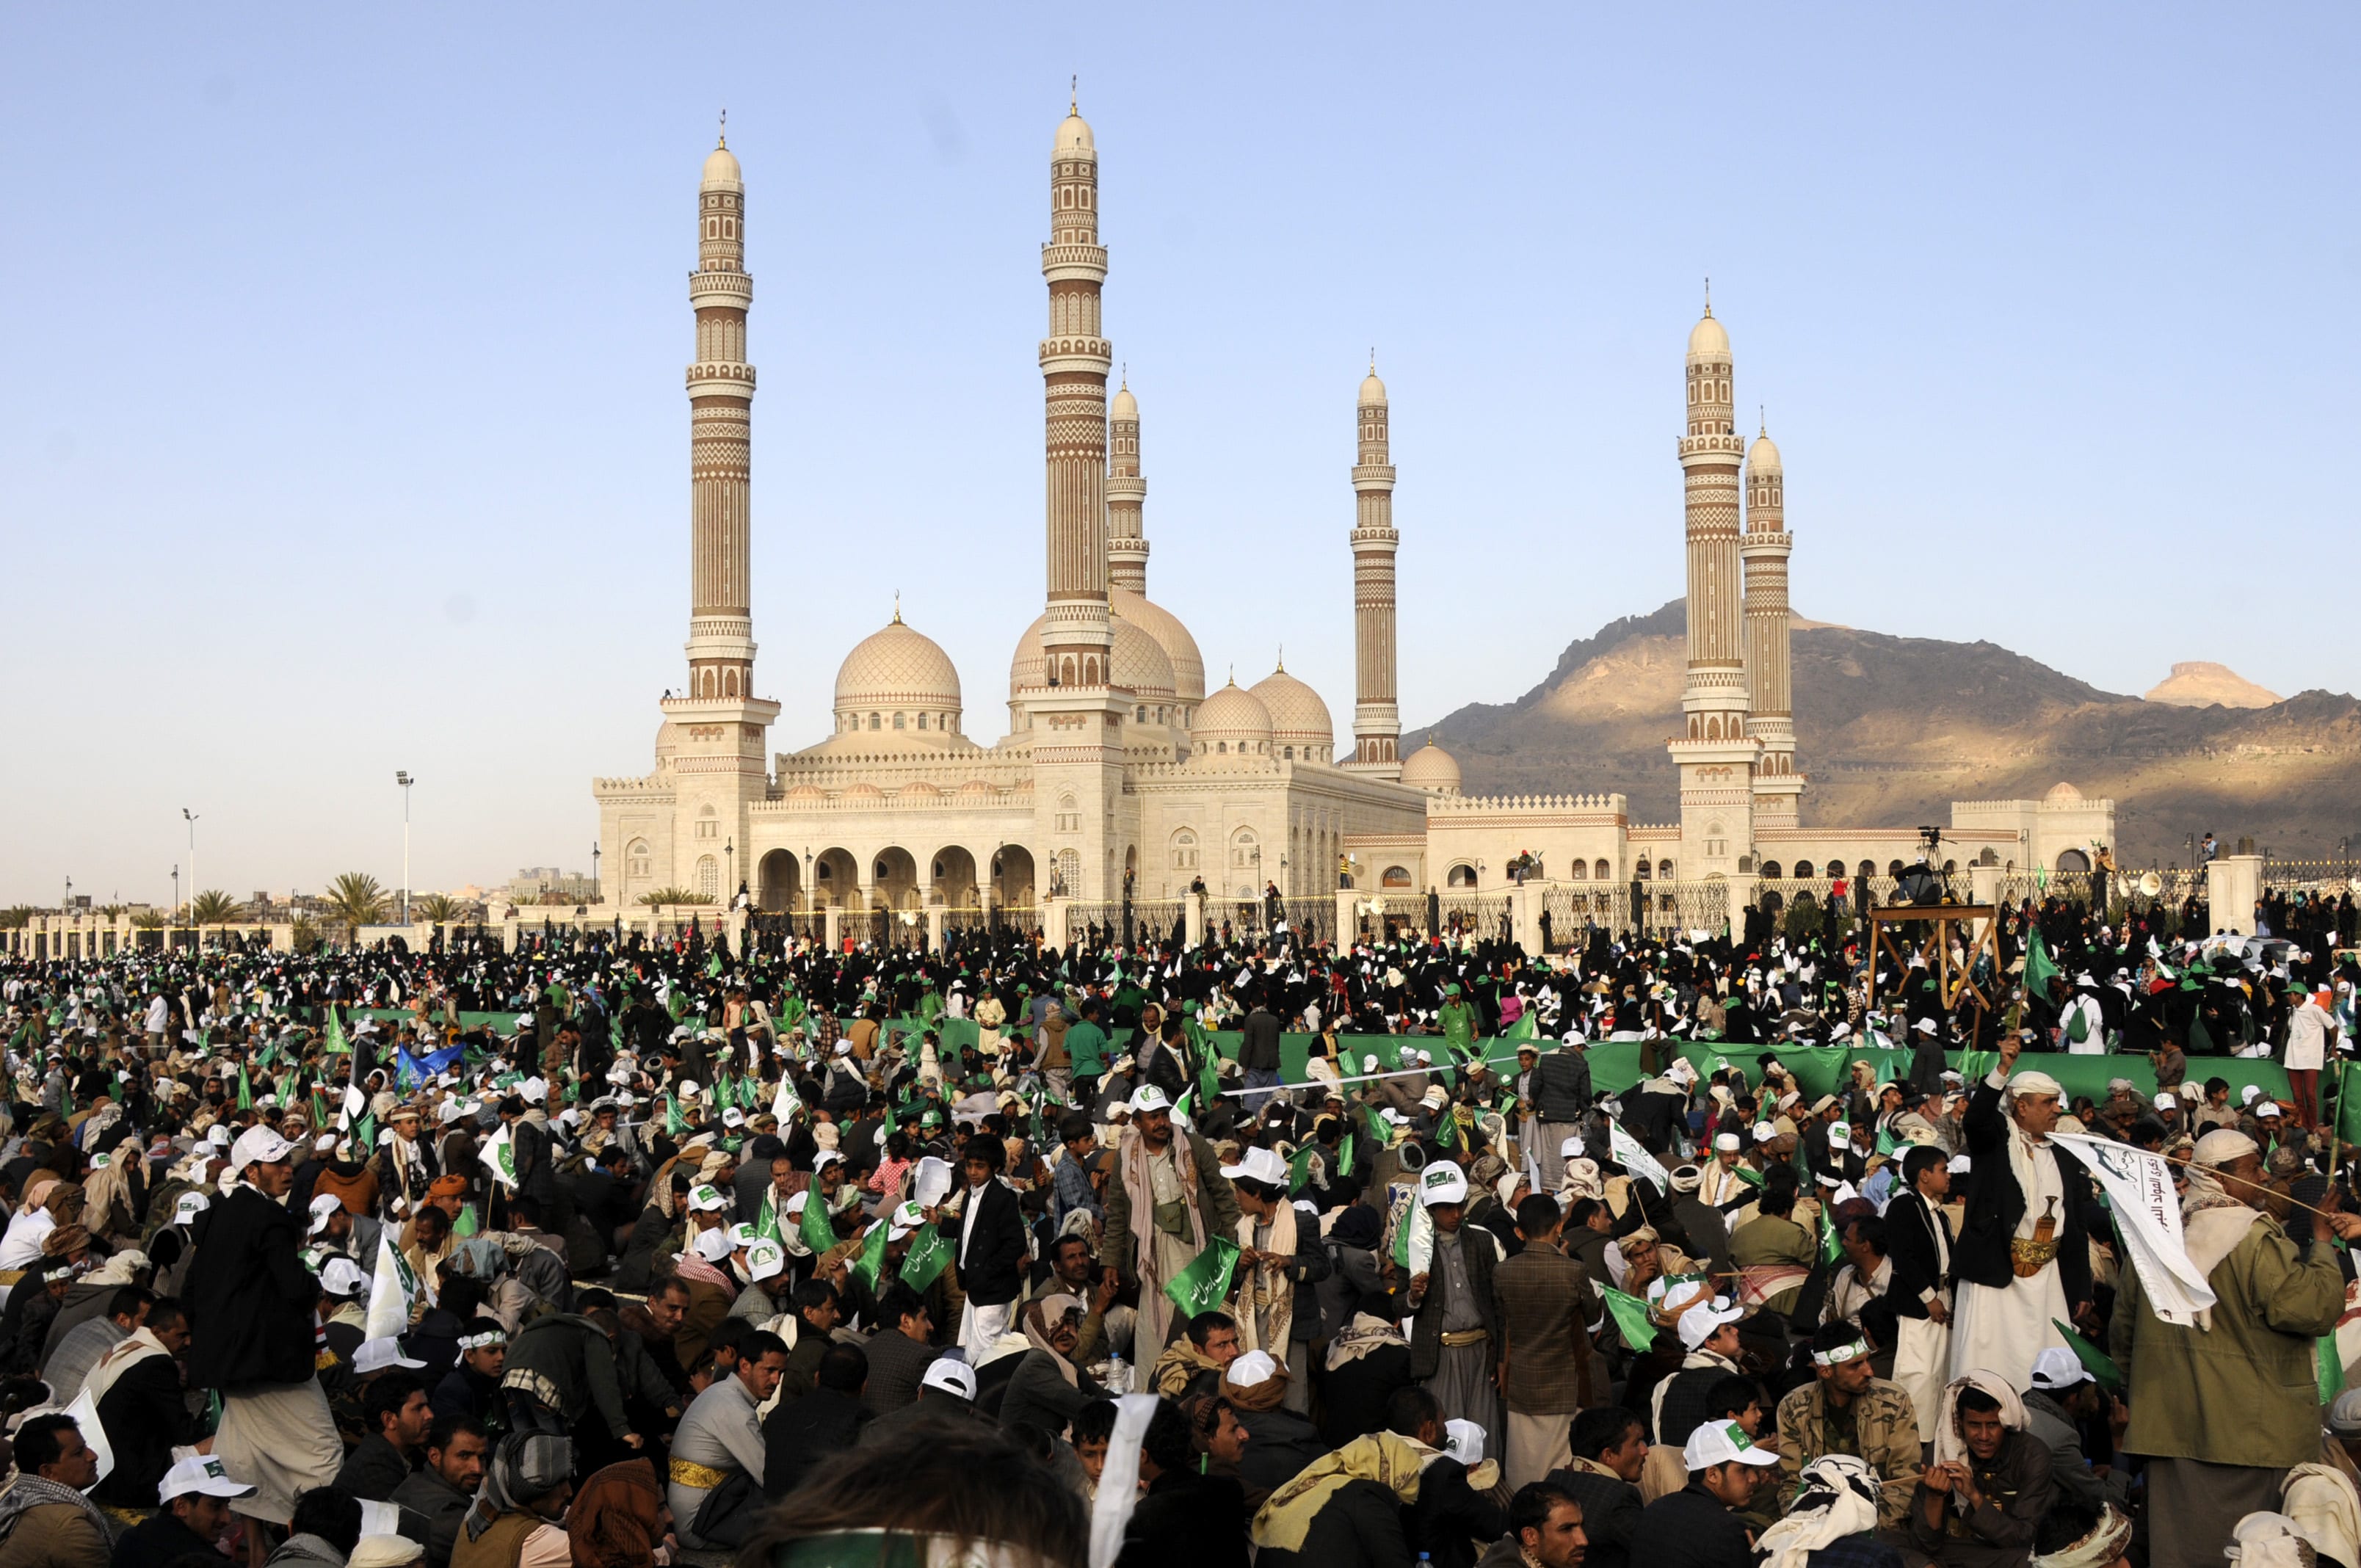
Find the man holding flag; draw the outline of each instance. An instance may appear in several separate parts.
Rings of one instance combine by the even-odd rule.
[[[1130,1101],[1131,1124],[1122,1131],[1116,1147],[1116,1166],[1107,1186],[1100,1255],[1103,1277],[1139,1286],[1139,1322],[1135,1334],[1135,1360],[1150,1364],[1175,1332],[1174,1308],[1165,1290],[1213,1239],[1235,1236],[1241,1214],[1234,1192],[1210,1144],[1192,1131],[1182,1134],[1175,1127],[1170,1101],[1164,1091],[1150,1084],[1138,1089]]]
[[[1438,1400],[1445,1419],[1472,1420],[1485,1430],[1487,1453],[1502,1453],[1502,1423],[1499,1392],[1499,1308],[1493,1276],[1501,1260],[1500,1245],[1487,1227],[1464,1225],[1468,1184],[1459,1165],[1436,1159],[1421,1172],[1415,1201],[1432,1231],[1427,1256],[1411,1255],[1407,1306],[1413,1320],[1411,1336],[1411,1373]],[[1406,1212],[1400,1223],[1408,1232],[1416,1215]]]
[[[2361,1216],[2292,1209],[2285,1225],[2264,1213],[2263,1156],[2245,1133],[2223,1127],[2198,1141],[2180,1209],[2186,1259],[2215,1299],[2191,1323],[2174,1324],[2158,1316],[2137,1270],[2125,1269],[2110,1327],[2111,1351],[2127,1376],[2131,1420],[2123,1443],[2125,1453],[2146,1455],[2151,1568],[2187,1568],[2222,1562],[2234,1525],[2249,1512],[2277,1510],[2289,1470],[2321,1459],[2321,1348],[2334,1357],[2333,1335],[2345,1301],[2342,1271],[2323,1228],[2348,1241],[2361,1237]]]

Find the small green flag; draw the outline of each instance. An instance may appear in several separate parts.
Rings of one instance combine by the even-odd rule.
[[[837,1237],[825,1195],[815,1186],[809,1190],[802,1216],[800,1232],[803,1241],[816,1256],[836,1245]]]
[[[1823,1230],[1821,1251],[1823,1259],[1833,1267],[1840,1265],[1844,1260],[1842,1238],[1834,1222],[1831,1210],[1824,1209],[1821,1215]]]
[[[1308,1141],[1295,1152],[1290,1161],[1290,1177],[1289,1189],[1290,1196],[1301,1190],[1309,1178],[1309,1164],[1317,1146],[1312,1142]]]
[[[349,1054],[351,1047],[333,1004],[326,1008],[325,1042],[322,1049],[328,1054]]]
[[[1438,1146],[1445,1149],[1455,1148],[1458,1139],[1457,1119],[1453,1106],[1446,1102],[1437,1119],[1435,1135]]]
[[[1600,1290],[1606,1305],[1627,1346],[1638,1351],[1644,1351],[1653,1347],[1656,1330],[1650,1318],[1646,1305],[1642,1299],[1614,1288],[1602,1286]]]
[[[365,1112],[353,1129],[359,1160],[366,1161],[372,1156],[376,1146],[378,1130],[373,1113]]]
[[[1764,1178],[1761,1171],[1751,1166],[1741,1164],[1734,1168],[1735,1173],[1740,1179],[1758,1188],[1763,1185]]]
[[[766,1192],[756,1223],[757,1234],[765,1239],[776,1242],[784,1242],[777,1217],[775,1190]]]
[[[1187,1319],[1217,1309],[1227,1298],[1240,1247],[1225,1238],[1214,1236],[1202,1252],[1164,1287],[1164,1293]]]
[[[941,1234],[938,1226],[928,1225],[916,1232],[898,1277],[902,1282],[922,1295],[951,1261],[954,1248]]]
[[[253,1108],[253,1096],[247,1065],[242,1061],[240,1065],[236,1104],[239,1110],[247,1110]]]
[[[719,978],[722,971],[723,966],[719,953],[717,949],[709,958],[706,971],[708,978]]]
[[[2039,929],[2036,926],[2029,934],[2024,969],[2024,981],[2028,997],[2047,1000],[2048,981],[2061,972],[2048,953]]]
[[[478,1234],[479,1228],[474,1204],[465,1204],[452,1227],[453,1234],[463,1238],[471,1237]]]
[[[2317,1339],[2316,1345],[2320,1402],[2324,1406],[2333,1402],[2345,1387],[2343,1361],[2337,1347],[2335,1335],[2333,1332]]]
[[[1339,1146],[1338,1170],[1340,1175],[1349,1176],[1354,1172],[1356,1149],[1356,1135],[1348,1129],[1342,1136]]]
[[[668,1090],[665,1096],[666,1135],[676,1138],[685,1135],[687,1131],[687,1124],[681,1112],[675,1095]]]
[[[883,1268],[891,1226],[888,1219],[881,1218],[870,1226],[859,1253],[849,1265],[849,1273],[861,1278],[865,1288],[874,1292]]]
[[[2052,1325],[2100,1387],[2110,1391],[2119,1391],[2123,1386],[2123,1375],[2117,1364],[2096,1345],[2062,1321],[2053,1319]]]

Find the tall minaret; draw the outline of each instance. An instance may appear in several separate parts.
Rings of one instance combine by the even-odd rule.
[[[1150,550],[1142,527],[1146,485],[1141,474],[1140,427],[1137,400],[1127,389],[1127,378],[1111,401],[1109,420],[1109,466],[1106,490],[1108,579],[1111,587],[1147,597],[1147,565]]]
[[[1019,695],[1034,769],[1036,817],[1029,842],[1046,890],[1055,878],[1069,897],[1100,900],[1117,898],[1125,850],[1138,848],[1137,803],[1124,792],[1125,726],[1135,715],[1129,694],[1111,686],[1109,500],[1123,498],[1133,536],[1144,488],[1137,480],[1137,409],[1126,393],[1117,411],[1127,426],[1128,446],[1118,466],[1131,470],[1125,480],[1110,477],[1106,387],[1112,347],[1101,334],[1101,296],[1108,254],[1099,243],[1097,164],[1092,128],[1071,109],[1056,132],[1052,155],[1052,233],[1040,256],[1049,297],[1049,334],[1038,349],[1046,398],[1048,601],[1040,632],[1046,685]],[[1145,543],[1126,547],[1124,570],[1144,583]]]
[[[1741,547],[1745,571],[1744,604],[1750,707],[1748,731],[1763,748],[1752,781],[1754,819],[1757,827],[1798,827],[1798,799],[1806,781],[1795,772],[1795,735],[1792,712],[1788,562],[1793,542],[1784,523],[1784,483],[1780,453],[1765,429],[1748,451],[1746,477],[1747,526]]]
[[[1357,504],[1350,542],[1353,554],[1356,680],[1354,729],[1356,748],[1346,767],[1390,779],[1400,776],[1396,671],[1396,557],[1400,538],[1392,521],[1392,493],[1397,474],[1389,460],[1389,401],[1386,387],[1374,371],[1374,356],[1370,371],[1361,385],[1356,403],[1357,456],[1351,477]]]
[[[726,137],[707,158],[700,184],[698,269],[691,276],[691,299],[697,323],[696,358],[686,373],[691,412],[692,543],[689,696],[738,697],[752,696],[751,674],[756,648],[752,637],[750,580],[750,415],[756,374],[746,359],[746,324],[752,286],[744,268],[744,191],[739,162],[726,148]]]
[[[1052,237],[1042,248],[1041,266],[1049,289],[1049,334],[1038,348],[1046,398],[1047,617],[1042,634],[1048,674],[1060,685],[1095,687],[1106,685],[1112,634],[1108,609],[1106,377],[1111,366],[1111,345],[1101,334],[1101,292],[1107,270],[1107,251],[1098,243],[1097,163],[1091,126],[1071,111],[1057,130],[1052,157]]]
[[[1743,644],[1740,472],[1744,443],[1735,433],[1730,351],[1726,333],[1711,313],[1708,297],[1704,316],[1690,334],[1686,366],[1686,422],[1677,449],[1685,484],[1687,662],[1683,696],[1686,731],[1668,744],[1680,767],[1684,861],[1676,870],[1684,879],[1734,872],[1740,857],[1752,854],[1751,776],[1759,744],[1747,735],[1748,692]]]

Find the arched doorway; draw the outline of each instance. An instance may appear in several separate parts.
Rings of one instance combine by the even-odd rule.
[[[1032,908],[1037,903],[1037,874],[1034,859],[1029,850],[1022,845],[1009,844],[1001,847],[994,854],[992,876],[994,906]]]
[[[858,864],[850,852],[840,848],[830,848],[815,857],[811,892],[813,907],[824,907],[828,905],[850,906],[854,903],[858,885]]]
[[[875,905],[898,910],[917,907],[919,900],[917,861],[907,850],[894,846],[877,851],[872,858],[871,870],[873,873]]]
[[[786,913],[796,908],[801,895],[801,868],[795,854],[785,850],[774,850],[762,856],[758,865],[759,908],[765,913]]]
[[[972,908],[978,905],[978,892],[975,858],[970,850],[961,846],[946,846],[936,852],[930,861],[931,884],[938,902],[953,908]]]
[[[2085,852],[2078,849],[2070,849],[2061,852],[2057,859],[2056,871],[2066,873],[2088,874],[2092,868],[2092,861]]]

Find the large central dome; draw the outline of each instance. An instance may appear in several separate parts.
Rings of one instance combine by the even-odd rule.
[[[903,621],[897,610],[893,621],[855,646],[841,664],[834,685],[835,735],[858,735],[879,745],[909,742],[949,743],[959,730],[962,703],[960,681],[954,664],[938,644]]]
[[[1160,645],[1171,665],[1175,694],[1182,703],[1195,704],[1205,696],[1204,668],[1202,654],[1191,633],[1176,616],[1140,595],[1117,587],[1110,589],[1110,607],[1114,613],[1141,628]]]

